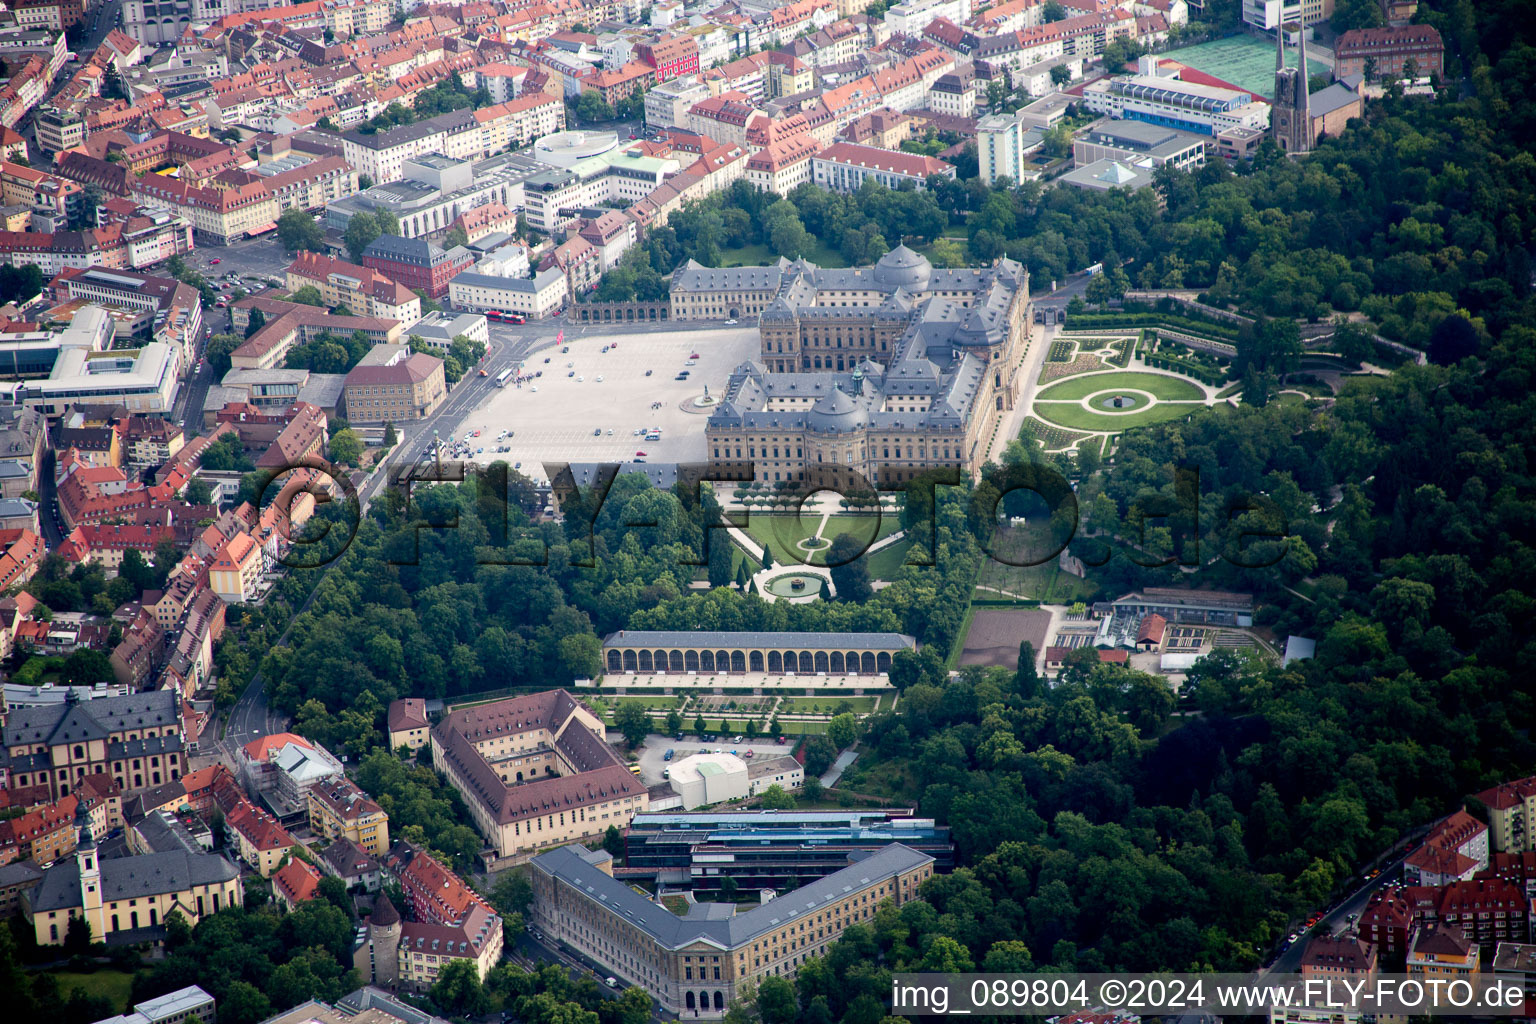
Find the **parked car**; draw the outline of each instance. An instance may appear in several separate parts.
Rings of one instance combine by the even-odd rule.
[[[675,750],[670,748],[664,752],[663,759],[665,761],[670,761],[674,758]]]

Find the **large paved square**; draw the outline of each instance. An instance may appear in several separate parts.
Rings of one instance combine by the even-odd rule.
[[[525,359],[523,373],[544,373],[532,382],[493,390],[489,397],[461,420],[460,435],[480,429],[472,459],[485,464],[497,459],[522,464],[520,472],[536,480],[544,480],[543,463],[632,461],[638,457],[648,462],[703,461],[706,456],[704,433],[709,411],[691,405],[707,391],[716,400],[722,395],[731,369],[759,354],[759,335],[756,326],[680,332],[594,334],[573,338],[564,354],[559,345],[539,349]],[[646,441],[634,431],[655,427],[663,431],[661,441]],[[674,379],[685,368],[691,375],[684,381]],[[503,429],[514,431],[510,438],[497,439]],[[696,352],[701,357],[690,365],[688,357]]]

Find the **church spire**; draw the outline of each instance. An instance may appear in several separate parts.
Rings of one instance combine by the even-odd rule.
[[[1311,135],[1312,123],[1310,117],[1310,85],[1305,47],[1306,37],[1305,5],[1299,11],[1298,36],[1297,111],[1301,119],[1299,136],[1303,150],[1311,150],[1313,141]]]
[[[1276,64],[1275,69],[1277,73],[1285,69],[1284,43],[1283,42],[1285,29],[1283,20],[1276,25]]]

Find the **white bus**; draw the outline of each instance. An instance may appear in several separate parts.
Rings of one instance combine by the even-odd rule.
[[[496,386],[501,387],[505,387],[513,374],[514,370],[510,368],[501,372],[495,379]]]

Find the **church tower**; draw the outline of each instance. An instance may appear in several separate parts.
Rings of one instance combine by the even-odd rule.
[[[91,934],[94,941],[102,941],[105,936],[103,901],[98,850],[92,834],[89,816],[84,800],[77,800],[77,807],[74,823],[77,833],[77,843],[75,854],[79,875],[82,913],[91,928]]]
[[[1298,154],[1310,151],[1313,145],[1307,61],[1305,46],[1305,18],[1303,13],[1297,27],[1299,56],[1296,68],[1286,67],[1284,39],[1286,29],[1283,24],[1277,27],[1276,73],[1273,105],[1271,111],[1271,130],[1277,144],[1286,154]]]

